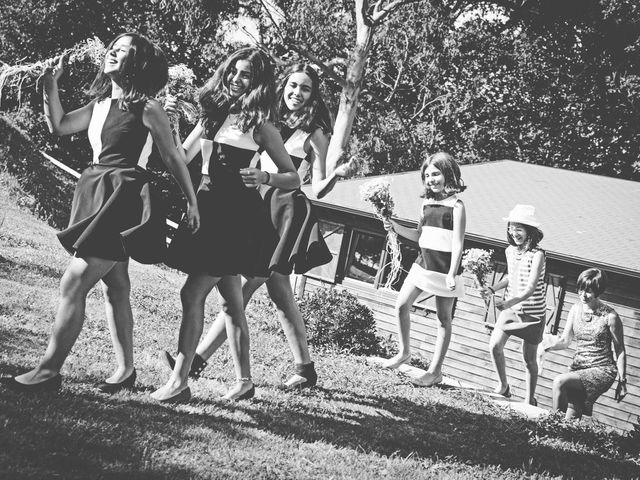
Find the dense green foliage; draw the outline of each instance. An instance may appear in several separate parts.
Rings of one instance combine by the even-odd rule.
[[[340,290],[333,288],[315,290],[312,294],[305,296],[299,304],[300,309],[307,328],[308,339],[311,344],[318,347],[331,347],[345,350],[358,355],[363,355],[379,353],[381,340],[376,333],[376,326],[374,316],[370,308],[360,303],[356,297],[346,290]]]

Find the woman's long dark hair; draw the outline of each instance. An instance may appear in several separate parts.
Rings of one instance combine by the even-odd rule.
[[[309,64],[299,63],[293,65],[286,70],[277,90],[276,94],[278,111],[280,119],[282,123],[293,129],[299,129],[310,133],[320,128],[324,134],[328,134],[332,132],[332,117],[320,93],[320,80],[318,74]],[[284,98],[284,91],[290,77],[296,73],[305,73],[311,80],[312,85],[311,94],[308,103],[303,107],[296,111],[292,111],[287,108]]]
[[[237,50],[222,63],[200,91],[199,98],[201,109],[201,120],[208,135],[216,130],[225,119],[230,112],[237,110],[239,115],[236,125],[242,132],[246,132],[251,128],[259,127],[268,121],[278,123],[274,108],[275,102],[275,88],[274,71],[269,56],[259,49],[251,47]],[[247,60],[251,65],[251,75],[249,88],[240,98],[235,99],[229,95],[229,74],[239,60]]]
[[[449,195],[456,193],[463,192],[467,188],[462,181],[460,167],[452,156],[445,152],[438,152],[426,158],[421,167],[421,178],[424,186],[425,176],[425,171],[430,165],[434,165],[443,175],[445,180],[444,191]],[[434,198],[433,192],[425,185],[425,190],[422,196],[426,198]]]
[[[88,93],[99,101],[108,98],[111,94],[112,85],[110,77],[104,73],[104,67],[110,51],[116,42],[123,37],[131,37],[131,46],[120,68],[118,80],[118,85],[123,89],[123,95],[119,100],[119,107],[127,112],[133,105],[146,103],[149,99],[154,97],[166,84],[168,80],[168,64],[163,51],[142,35],[132,32],[127,32],[117,36],[109,45],[100,69],[90,88]]]

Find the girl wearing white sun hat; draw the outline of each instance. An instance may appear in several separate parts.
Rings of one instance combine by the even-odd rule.
[[[509,385],[507,381],[504,347],[511,334],[523,340],[523,358],[526,370],[526,388],[525,403],[537,405],[534,395],[537,382],[538,368],[536,357],[537,347],[541,340],[545,322],[546,305],[544,280],[545,276],[545,253],[537,246],[543,237],[540,222],[536,219],[534,206],[517,204],[503,220],[507,222],[507,237],[509,244],[505,251],[508,273],[505,278],[492,286],[484,287],[483,295],[493,295],[496,291],[506,288],[503,298],[495,297],[495,306],[500,312],[489,342],[490,351],[499,380],[495,392],[506,397],[511,397]]]

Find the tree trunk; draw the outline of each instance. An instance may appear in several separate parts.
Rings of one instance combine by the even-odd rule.
[[[358,106],[358,99],[362,86],[367,61],[370,53],[375,27],[366,24],[362,13],[364,0],[356,0],[356,45],[348,64],[346,76],[346,84],[341,92],[339,108],[336,116],[334,128],[327,155],[327,172],[333,171],[342,155],[347,149],[349,139]]]

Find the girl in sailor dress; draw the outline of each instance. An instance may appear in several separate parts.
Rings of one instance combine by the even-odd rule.
[[[223,301],[222,313],[233,359],[237,381],[223,398],[232,401],[252,397],[255,391],[250,372],[248,327],[245,319],[241,277],[268,277],[271,256],[278,239],[264,203],[256,187],[267,184],[286,189],[295,189],[301,183],[275,125],[275,87],[273,70],[267,54],[255,48],[246,48],[237,51],[228,57],[201,91],[200,98],[203,118],[184,143],[188,162],[201,150],[203,158],[203,177],[197,193],[203,226],[193,236],[183,229],[179,230],[169,248],[168,264],[187,273],[188,277],[181,292],[183,315],[177,355],[170,378],[164,386],[151,395],[159,401],[172,402],[189,399],[190,394],[187,379],[203,329],[205,300],[215,285]],[[254,167],[259,149],[264,149],[276,163],[279,173],[270,174]]]
[[[168,118],[160,105],[151,99],[168,81],[168,69],[164,53],[143,37],[134,33],[124,33],[109,44],[102,69],[92,85],[92,92],[98,97],[86,106],[65,114],[59,99],[57,82],[63,72],[64,58],[60,59],[56,69],[48,67],[44,76],[44,110],[50,130],[59,136],[87,129],[94,154],[93,164],[82,173],[75,190],[69,227],[58,234],[59,242],[74,255],[61,280],[59,304],[51,337],[46,352],[36,368],[20,376],[2,381],[9,387],[22,392],[36,392],[59,389],[61,382],[60,370],[83,327],[86,295],[98,281],[102,280],[108,320],[116,354],[117,370],[98,388],[108,394],[133,385],[136,375],[133,363],[133,320],[129,297],[128,258],[132,258],[143,263],[157,263],[163,259],[165,246],[164,217],[157,204],[157,197],[151,189],[145,167],[153,142],[157,145],[165,163],[180,185],[188,201],[187,224],[190,230],[198,229],[199,219],[196,198],[183,160],[173,144]]]
[[[456,194],[465,190],[461,177],[459,166],[449,154],[441,152],[433,155],[423,162],[421,169],[422,182],[425,188],[425,199],[421,206],[420,219],[417,230],[410,229],[392,221],[385,224],[386,229],[392,228],[400,235],[418,243],[420,252],[401,288],[396,301],[396,313],[399,330],[399,354],[383,363],[384,368],[397,368],[401,365],[410,361],[410,314],[413,303],[423,291],[435,294],[436,300],[437,316],[439,323],[433,358],[425,375],[411,381],[419,386],[430,386],[442,382],[442,365],[450,342],[453,310],[455,299],[465,294],[460,265],[466,224],[465,206]]]
[[[294,357],[295,373],[284,384],[286,388],[315,386],[317,379],[317,374],[309,353],[305,326],[291,287],[290,274],[294,272],[300,274],[330,261],[332,256],[325,243],[309,200],[299,189],[287,190],[261,184],[260,192],[278,237],[269,260],[270,276],[245,276],[242,281],[243,300],[245,307],[256,290],[266,282],[269,294],[276,306],[278,315]],[[320,198],[328,193],[340,177],[348,176],[353,166],[349,163],[341,165],[328,175],[326,173],[328,138],[332,125],[330,113],[320,93],[320,80],[315,70],[307,64],[294,64],[285,73],[277,91],[277,104],[282,126],[281,132],[285,147],[293,162],[301,181],[310,176],[314,194]],[[198,346],[190,372],[190,377],[198,379],[207,361],[226,339],[224,313],[221,313]],[[260,168],[271,175],[278,174],[279,168],[266,151],[260,155]],[[164,352],[169,366],[175,365],[175,361],[169,352]]]

